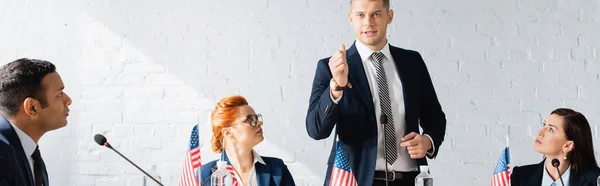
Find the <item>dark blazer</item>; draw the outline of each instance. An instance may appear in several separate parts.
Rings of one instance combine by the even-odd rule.
[[[519,167],[515,166],[511,175],[511,186],[537,186],[541,185],[544,168],[543,161],[538,164],[527,165]],[[570,173],[568,186],[597,186],[597,179],[600,174],[600,168],[595,168],[582,173],[576,173],[572,168]]]
[[[280,186],[294,186],[295,183],[291,174],[287,167],[281,159],[270,157],[261,156],[266,165],[257,162],[255,165],[255,169],[257,178],[257,182],[259,186],[265,186],[269,185]],[[201,166],[201,182],[207,181],[206,186],[211,184],[210,176],[213,171],[216,170],[216,165],[217,159],[206,164]]]
[[[306,128],[310,137],[317,140],[325,139],[330,136],[335,126],[339,141],[348,156],[350,166],[356,177],[358,185],[372,185],[374,174],[377,150],[377,127],[381,126],[377,123],[373,101],[363,64],[354,43],[346,52],[349,69],[348,81],[353,87],[345,89],[339,104],[334,104],[330,96],[329,84],[332,77],[328,64],[329,58],[322,59],[318,61],[310,99],[310,103],[306,120]],[[446,119],[438,100],[427,68],[422,58],[418,52],[390,46],[390,51],[393,58],[402,83],[406,116],[406,134],[413,132],[419,133],[419,125],[424,129],[423,133],[431,136],[436,149],[432,158],[436,156],[444,139],[446,127]],[[328,166],[325,185],[329,185],[329,179],[335,156],[335,145],[333,145],[328,161]],[[426,158],[416,160],[421,165],[427,165]]]
[[[19,138],[10,123],[2,116],[0,116],[0,186],[34,186],[34,180],[35,180],[26,155],[24,151]],[[43,171],[44,185],[48,185],[48,176],[46,171]]]

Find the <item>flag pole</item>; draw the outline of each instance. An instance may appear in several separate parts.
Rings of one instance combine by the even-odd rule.
[[[200,162],[200,166],[196,171],[196,180],[199,185],[201,182],[201,173],[200,169],[202,165],[202,162]],[[199,144],[197,145],[200,145],[201,140],[200,142],[199,124],[201,122],[197,122],[196,126],[195,126],[198,138],[198,142]],[[198,155],[201,156],[201,154]]]
[[[512,159],[509,146],[509,142],[510,128],[511,127],[507,126],[506,142],[507,146],[506,147],[508,152],[506,153],[508,153],[507,157],[509,158],[507,158],[508,160],[507,164],[510,164],[510,160]]]

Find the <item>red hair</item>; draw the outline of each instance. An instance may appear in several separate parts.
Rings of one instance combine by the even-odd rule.
[[[244,97],[240,96],[229,96],[231,97],[226,97],[220,100],[215,107],[211,115],[211,119],[213,134],[211,141],[212,146],[212,150],[217,153],[221,153],[223,149],[222,150],[222,146],[223,136],[221,132],[223,128],[228,127],[238,118],[238,108],[241,106],[248,105],[247,101]]]

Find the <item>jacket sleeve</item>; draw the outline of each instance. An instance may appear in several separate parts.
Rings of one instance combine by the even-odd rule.
[[[336,123],[337,123],[340,111],[339,110],[339,105],[334,103],[330,95],[329,83],[332,77],[328,65],[328,58],[319,61],[316,70],[309,102],[309,106],[306,121],[306,129],[310,137],[316,140],[324,139],[330,136]],[[338,103],[343,105],[343,100]]]
[[[433,142],[433,147],[435,150],[430,158],[435,158],[437,154],[444,139],[446,128],[446,122],[445,113],[443,112],[435,91],[430,75],[426,66],[421,56],[418,52],[414,52],[420,68],[419,73],[420,96],[419,117],[420,125],[423,130],[423,134],[426,134],[430,136]]]

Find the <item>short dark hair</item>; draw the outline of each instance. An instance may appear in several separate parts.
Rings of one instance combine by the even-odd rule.
[[[598,168],[598,166],[595,158],[593,142],[592,137],[591,128],[588,121],[582,113],[573,110],[568,108],[559,108],[550,113],[558,115],[562,117],[564,121],[564,126],[567,139],[574,141],[574,149],[567,154],[567,158],[571,164],[573,170],[578,173],[583,173],[589,169]]]
[[[30,97],[40,101],[43,107],[47,107],[48,103],[45,95],[44,94],[44,88],[41,83],[42,79],[48,74],[56,72],[55,65],[47,61],[36,59],[21,58],[0,67],[0,111],[9,116],[15,116],[19,109],[19,107],[26,98]]]
[[[390,1],[388,0],[382,0],[383,2],[383,6],[388,9],[390,8]],[[350,0],[351,6],[354,0]]]

